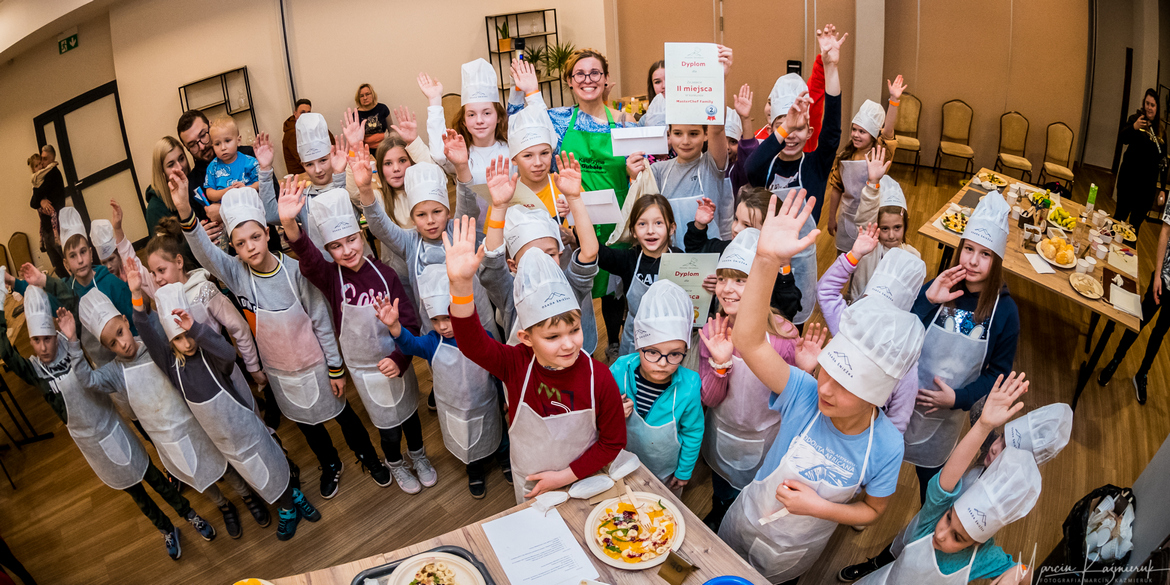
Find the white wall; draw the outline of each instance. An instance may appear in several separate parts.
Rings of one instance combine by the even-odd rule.
[[[1084,163],[1107,168],[1112,165],[1118,132],[1124,81],[1126,47],[1133,47],[1135,0],[1097,0],[1096,59],[1094,73],[1094,83]],[[1135,77],[1137,64],[1135,55]]]

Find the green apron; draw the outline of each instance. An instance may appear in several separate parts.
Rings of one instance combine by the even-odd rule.
[[[623,205],[629,186],[625,157],[613,156],[611,137],[610,133],[597,133],[577,130],[575,126],[579,108],[575,106],[566,131],[561,143],[561,151],[573,153],[581,167],[583,191],[592,191],[614,188],[619,205]],[[608,289],[609,273],[600,270],[594,280],[592,296],[598,298],[605,295]],[[595,225],[595,230],[600,242],[604,243],[615,229],[616,225]],[[605,110],[608,124],[611,129],[617,127],[607,106]]]

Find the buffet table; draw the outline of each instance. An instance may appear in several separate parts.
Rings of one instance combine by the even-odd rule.
[[[521,511],[530,505],[524,503],[470,525],[400,549],[320,570],[275,580],[274,585],[348,585],[361,571],[446,545],[461,547],[473,553],[486,568],[497,585],[510,584],[496,555],[482,527],[484,523]],[[633,491],[651,492],[671,501],[682,511],[685,528],[685,537],[679,552],[698,567],[683,582],[688,585],[699,585],[717,576],[732,575],[741,577],[754,584],[767,585],[768,581],[745,562],[712,532],[659,481],[642,466],[624,479]],[[611,585],[666,584],[657,574],[660,567],[639,571],[618,570],[603,563],[587,551],[584,530],[585,520],[594,507],[583,500],[570,499],[556,508],[600,575],[597,580]]]

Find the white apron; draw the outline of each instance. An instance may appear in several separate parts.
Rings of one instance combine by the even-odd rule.
[[[187,404],[196,419],[219,451],[253,489],[258,494],[269,504],[275,503],[288,487],[290,476],[288,461],[282,449],[271,436],[265,423],[252,410],[241,405],[216,380],[220,390],[213,398],[202,403],[197,403],[187,400]],[[200,352],[200,360],[215,380],[215,373],[207,362],[204,354]],[[176,376],[182,387],[182,375]]]
[[[816,288],[818,272],[816,256],[816,242],[795,255],[791,262],[792,273],[797,286],[801,292],[801,309],[792,320],[792,324],[801,325],[809,319],[816,305]],[[768,189],[778,196],[778,204],[782,202],[790,190],[798,190],[803,187],[801,178],[804,156],[802,153],[797,175],[786,184],[782,184],[781,177],[774,177]],[[800,230],[799,236],[803,237],[809,234],[817,226],[811,214]],[[769,166],[768,175],[772,174],[773,167],[777,158],[773,158]]]
[[[676,471],[681,450],[681,445],[677,432],[677,419],[673,416],[677,402],[677,390],[671,388],[672,398],[672,419],[668,423],[655,427],[649,425],[636,409],[626,420],[627,440],[626,449],[636,454],[641,462],[661,481],[665,483]]]
[[[80,339],[83,350],[96,370],[114,360],[115,354],[103,345],[98,337],[89,331],[88,328],[80,327]],[[124,419],[134,421],[138,420],[124,391],[117,391],[108,395],[117,410]]]
[[[140,423],[150,436],[166,469],[172,474],[201,493],[222,477],[227,467],[226,460],[196,419],[182,396],[173,386],[162,370],[147,356],[139,355],[146,360],[136,364],[122,364],[125,385],[131,405],[139,416]]]
[[[993,291],[997,295],[991,316],[982,324],[977,324],[971,332],[975,337],[959,333],[956,318],[962,319],[968,312],[940,306],[932,317],[926,332],[918,367],[920,388],[934,388],[934,380],[936,376],[952,388],[961,388],[971,383],[980,375],[989,343],[987,339],[980,339],[981,334],[991,335],[987,330],[991,325],[998,305],[999,291]],[[926,408],[916,405],[906,428],[904,461],[920,467],[931,468],[943,466],[958,441],[967,412],[961,409],[940,409],[929,415],[925,414]],[[946,316],[945,328],[936,325],[940,315]]]
[[[639,252],[639,256],[636,262],[630,286],[626,292],[627,304],[627,314],[623,326],[618,355],[627,355],[634,352],[634,328],[633,323],[643,297],[649,287],[637,276],[641,261],[644,256],[643,252]]]
[[[860,201],[860,196],[868,179],[868,169],[866,160],[841,160],[840,165],[840,172],[844,188],[839,202],[838,211],[837,232],[835,237],[837,250],[843,253],[851,250],[859,232],[859,228],[856,223],[856,214]]]
[[[282,413],[292,421],[313,425],[331,420],[341,413],[345,406],[345,398],[333,396],[323,351],[314,333],[312,321],[299,302],[294,301],[290,307],[282,310],[265,310],[254,302],[256,346],[265,368],[275,398]],[[290,289],[296,295],[297,291],[282,261],[280,268]],[[254,275],[248,272],[254,301],[258,299]]]
[[[208,326],[218,333],[223,334],[223,327],[212,318],[206,304],[206,300],[198,297],[195,290],[188,291],[185,287],[184,292],[188,301],[191,316],[193,320]],[[235,363],[230,378],[233,385],[242,397],[249,402],[249,408],[257,410],[256,404],[247,380],[239,366]]]
[[[668,198],[674,217],[677,228],[675,232],[673,245],[680,249],[685,249],[684,240],[687,224],[695,219],[699,205],[700,200],[707,196],[702,182],[701,175],[698,171],[698,163],[695,167],[696,175],[699,185],[699,194],[691,197]],[[661,184],[666,185],[672,170],[678,164],[669,164]],[[716,224],[715,231],[719,232],[719,226]],[[713,220],[712,224],[718,223]]]
[[[932,534],[927,534],[906,546],[902,554],[893,562],[888,564],[857,582],[860,585],[910,584],[915,585],[965,585],[970,582],[969,576],[980,545],[976,542],[969,564],[963,569],[953,574],[945,575],[939,569],[932,542]]]
[[[545,417],[539,416],[525,401],[525,394],[535,361],[535,354],[530,362],[519,397],[515,416],[509,429],[510,450],[515,496],[518,504],[525,502],[524,495],[532,490],[536,483],[526,480],[528,476],[547,471],[558,471],[566,468],[596,442],[598,437],[594,389],[595,385],[592,359],[582,352],[579,359],[585,359],[590,365],[590,390],[591,408]]]
[[[751,370],[739,356],[733,354],[733,365],[728,374],[728,386],[726,398],[719,405],[709,409],[706,419],[705,440],[702,447],[703,457],[712,470],[738,490],[750,484],[763,463],[764,456],[776,437],[781,423],[780,413],[770,408],[768,402],[772,392]],[[769,333],[765,336],[771,346]]]
[[[781,583],[801,576],[814,564],[837,526],[836,522],[803,515],[790,514],[763,526],[758,521],[778,511],[782,506],[776,498],[776,489],[786,480],[795,480],[815,489],[818,495],[830,502],[844,504],[852,500],[864,482],[874,431],[875,409],[871,417],[867,447],[857,485],[841,487],[830,486],[823,480],[811,482],[801,475],[795,464],[798,460],[806,469],[829,463],[822,454],[806,440],[807,432],[822,417],[827,425],[833,423],[818,412],[809,424],[790,444],[777,469],[762,480],[754,480],[742,491],[729,510],[720,527],[719,536],[741,556],[773,583]]]
[[[379,429],[396,428],[417,411],[419,392],[413,364],[409,364],[399,377],[391,378],[385,376],[377,367],[378,362],[395,351],[394,341],[387,327],[379,320],[373,305],[355,305],[343,302],[341,307],[340,332],[338,341],[343,358],[372,423]],[[375,268],[388,296],[390,292],[388,285],[380,272]],[[338,277],[343,290],[345,285],[340,266],[338,266]]]
[[[436,407],[444,443],[448,450],[465,464],[480,460],[493,454],[499,446],[502,438],[503,428],[497,393],[488,372],[471,361],[455,346],[441,341],[431,361]]]

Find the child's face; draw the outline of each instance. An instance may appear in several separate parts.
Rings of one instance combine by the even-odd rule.
[[[512,160],[517,164],[519,176],[529,185],[542,184],[548,181],[552,157],[552,148],[547,144],[538,144],[522,151]]]
[[[562,369],[572,366],[579,357],[583,341],[583,335],[579,318],[571,323],[561,322],[554,324],[543,324],[535,326],[530,330],[520,330],[517,335],[520,341],[532,348],[537,360],[542,366]]]
[[[446,339],[452,339],[454,336],[453,328],[450,317],[444,315],[431,318],[430,321],[434,330],[442,337]]]
[[[93,276],[92,267],[92,254],[88,241],[83,240],[81,244],[75,246],[66,251],[66,255],[65,259],[67,270],[76,278],[82,280],[89,278]]]
[[[129,323],[125,316],[119,315],[109,321],[103,329],[100,339],[102,344],[123,359],[132,359],[137,355],[138,347],[129,327]]]
[[[879,229],[878,238],[880,243],[887,249],[891,249],[900,247],[904,241],[905,226],[903,221],[903,217],[901,213],[894,214],[886,213],[882,213],[879,217],[878,225]]]
[[[331,184],[333,170],[329,154],[318,159],[303,163],[306,175],[313,184],[320,187]]]
[[[728,162],[730,165],[734,165],[737,159],[738,151],[738,137],[731,137],[727,137],[728,147]]]
[[[493,102],[482,102],[481,103],[467,104],[464,108],[464,123],[472,137],[478,141],[494,139],[495,131],[500,119]]]
[[[721,306],[726,314],[730,316],[736,316],[738,311],[738,305],[740,301],[747,282],[747,278],[740,278],[718,277],[715,288],[715,294]]]
[[[162,252],[156,252],[147,257],[147,265],[153,276],[157,286],[161,287],[171,283],[182,282],[183,270],[183,259],[181,255],[176,255],[173,260],[168,260]]]
[[[654,96],[648,96],[652,99],[655,95],[665,94],[665,67],[661,67],[656,69],[652,75],[652,79],[654,92]]]
[[[703,145],[707,137],[707,133],[701,125],[671,125],[668,137],[668,144],[677,154],[680,161],[691,161],[701,155]]]
[[[955,553],[963,550],[975,544],[974,539],[970,537],[965,528],[959,520],[955,509],[952,505],[937,523],[932,538],[932,545],[936,550],[946,553]]]
[[[108,271],[118,278],[124,281],[125,279],[123,272],[123,263],[119,252],[116,249],[113,254],[108,258],[101,261]]]
[[[818,408],[822,414],[831,418],[856,416],[875,408],[871,404],[863,400],[847,390],[821,368],[818,374]]]
[[[801,154],[805,144],[811,136],[811,128],[806,121],[799,128],[787,128],[788,132],[787,137],[783,139],[783,145],[781,153],[790,157],[794,157]],[[774,133],[785,121],[786,117],[786,113],[777,117],[772,126]]]
[[[970,284],[982,283],[988,279],[993,259],[995,255],[991,249],[969,240],[964,240],[964,244],[960,254],[960,260],[959,265],[966,269],[966,282]]]
[[[231,243],[239,258],[252,268],[259,269],[269,253],[268,246],[269,235],[267,230],[255,221],[248,221],[236,227],[231,234]]]
[[[766,118],[770,119],[772,114],[771,109],[770,97],[765,103],[764,108],[764,113]]]
[[[762,226],[762,218],[760,213],[751,208],[745,203],[741,202],[736,207],[732,231],[733,238],[745,229],[754,227],[759,230]]]
[[[392,188],[397,189],[403,188],[406,169],[413,165],[404,148],[396,146],[387,151],[382,162],[382,167],[381,171],[387,182]]]
[[[326,251],[330,254],[334,261],[341,266],[351,270],[356,271],[360,269],[364,261],[364,245],[359,232],[328,243],[325,246]]]
[[[411,211],[411,216],[420,235],[426,240],[438,240],[447,226],[450,213],[447,207],[435,201],[424,201],[415,205]]]
[[[639,368],[642,376],[652,383],[659,384],[668,382],[679,368],[682,359],[686,357],[687,349],[686,341],[678,340],[672,340],[641,348],[639,352],[640,360]],[[674,364],[669,362],[679,360]],[[656,362],[650,358],[657,358]]]
[[[36,336],[29,337],[36,356],[41,362],[47,364],[52,362],[56,356],[58,347],[58,339],[56,335]]]
[[[1006,446],[1006,442],[1004,437],[1001,433],[992,443],[983,459],[982,464],[985,468],[990,466],[1001,453]]]
[[[867,131],[856,124],[852,124],[850,136],[853,147],[859,151],[867,150],[873,145],[874,141],[873,137]]]
[[[216,157],[221,161],[227,163],[234,162],[236,157],[240,139],[239,132],[231,128],[223,128],[213,127],[210,132],[212,144]]]
[[[510,270],[515,273],[517,269],[519,260],[531,249],[538,249],[542,251],[551,258],[558,265],[560,265],[561,259],[561,252],[559,248],[557,240],[550,237],[542,237],[534,240],[524,245],[517,253],[514,258],[507,259],[507,264]]]
[[[634,236],[644,251],[654,252],[664,250],[669,246],[674,230],[674,226],[668,224],[662,212],[657,205],[652,205],[643,212],[634,225]]]
[[[193,356],[198,348],[194,339],[186,332],[180,332],[171,342],[175,350],[187,357]]]

